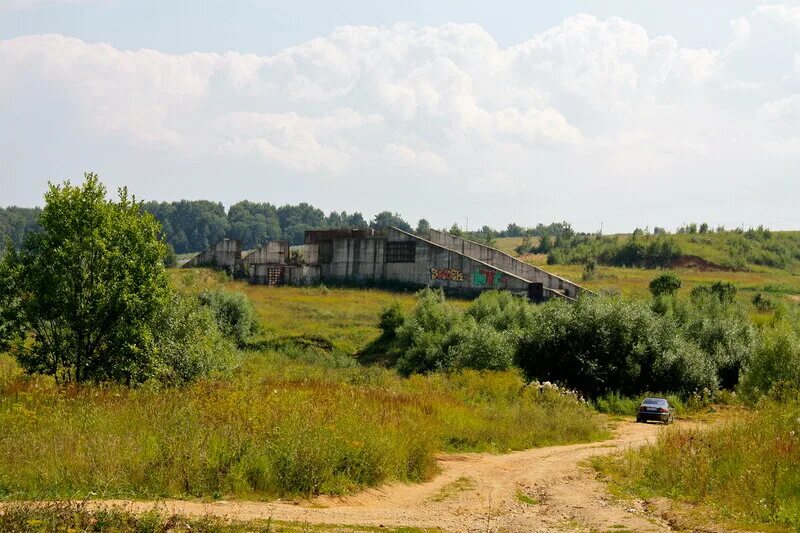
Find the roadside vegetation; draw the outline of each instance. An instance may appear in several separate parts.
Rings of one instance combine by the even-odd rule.
[[[610,481],[615,489],[623,495],[648,499],[658,496],[670,498],[678,502],[675,513],[682,514],[680,504],[703,504],[714,511],[712,516],[705,515],[706,521],[729,522],[734,527],[746,527],[758,524],[769,524],[795,529],[800,528],[800,471],[796,468],[800,461],[800,401],[795,395],[762,401],[752,412],[741,411],[735,420],[706,429],[672,429],[659,433],[655,444],[617,456],[611,456],[595,459],[595,465]]]
[[[318,348],[296,346],[284,353],[277,351],[241,354],[241,364],[231,378],[204,380],[178,388],[99,385],[75,387],[57,386],[50,377],[26,377],[7,356],[0,360],[0,425],[6,428],[0,438],[0,498],[167,497],[223,497],[264,498],[286,495],[339,494],[391,480],[421,481],[435,472],[435,451],[502,451],[604,438],[601,420],[577,397],[554,390],[526,386],[521,376],[513,371],[501,373],[466,372],[402,378],[390,370],[352,365],[345,369]]]

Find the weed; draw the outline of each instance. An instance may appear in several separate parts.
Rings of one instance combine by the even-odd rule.
[[[475,489],[476,485],[475,481],[471,478],[462,476],[454,481],[447,484],[440,488],[438,492],[430,497],[430,501],[438,502],[457,497],[460,493],[470,491]]]
[[[516,494],[516,499],[520,502],[529,505],[538,505],[540,502],[534,498],[531,497],[523,492],[518,490]]]

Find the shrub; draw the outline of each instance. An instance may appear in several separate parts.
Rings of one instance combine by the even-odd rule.
[[[649,290],[654,297],[667,296],[674,296],[680,288],[682,284],[680,278],[673,273],[667,272],[660,275],[652,279],[649,285]]]
[[[210,308],[221,332],[236,342],[238,346],[244,347],[257,330],[257,318],[255,310],[251,302],[243,293],[215,289],[202,292],[198,297],[200,304]]]
[[[445,302],[442,293],[427,290],[420,293],[418,304],[397,330],[397,336],[383,348],[403,374],[424,373],[455,368],[508,368],[509,354],[529,378],[561,383],[593,398],[611,392],[633,395],[645,390],[662,390],[688,395],[704,389],[715,391],[720,385],[731,388],[737,384],[741,368],[747,361],[755,344],[754,330],[742,308],[722,302],[712,291],[696,294],[694,300],[684,301],[662,296],[651,305],[615,297],[586,297],[575,304],[556,299],[537,306],[506,292],[488,292],[481,295],[463,312]]]
[[[785,387],[800,388],[800,332],[796,324],[787,319],[781,319],[774,326],[766,328],[762,333],[760,344],[751,357],[743,372],[742,381],[740,388],[745,397],[751,401],[755,401],[761,396]]]
[[[506,370],[513,365],[515,348],[513,336],[509,331],[499,331],[487,325],[475,324],[468,328],[467,334],[449,349],[453,360],[452,364],[456,368],[464,368],[480,370]]]
[[[382,333],[382,337],[385,339],[392,339],[396,337],[397,331],[405,322],[405,315],[399,302],[395,301],[389,306],[382,310],[379,321],[379,327]]]
[[[627,416],[631,416],[638,408],[641,402],[636,398],[623,396],[616,392],[611,392],[595,399],[594,404],[597,410],[602,413]]]
[[[733,303],[737,292],[737,288],[732,282],[722,281],[718,281],[711,284],[698,285],[691,290],[691,298],[696,301],[701,300],[707,295],[711,295],[715,297],[723,304],[727,305]]]
[[[716,369],[722,388],[733,388],[738,382],[741,368],[748,361],[757,341],[755,331],[745,310],[740,306],[730,303],[727,297],[729,284],[723,284],[722,300],[713,288],[709,291],[695,292],[689,301],[669,300],[666,313],[675,320],[685,339],[697,346]]]
[[[175,295],[171,303],[162,311],[158,324],[155,346],[157,363],[154,378],[168,385],[177,385],[186,383],[216,373],[227,373],[235,367],[237,359],[233,342],[224,336],[220,330],[215,315],[210,307],[200,305],[195,297]]]
[[[775,300],[762,293],[757,293],[751,300],[753,305],[758,311],[762,312],[766,312],[774,310],[776,306]]]
[[[698,348],[682,338],[674,320],[654,314],[644,303],[626,301],[619,298],[584,298],[574,304],[553,301],[538,307],[536,318],[524,332],[517,355],[516,361],[529,377],[563,383],[593,397],[614,391],[629,395],[645,390],[669,390],[686,393],[706,387],[716,388],[715,368]]]

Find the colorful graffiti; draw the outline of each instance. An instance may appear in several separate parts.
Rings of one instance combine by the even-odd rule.
[[[497,287],[507,282],[508,281],[508,277],[502,273],[494,270],[486,269],[477,269],[473,271],[472,278],[473,285],[478,286],[492,286]]]
[[[431,268],[430,271],[431,280],[438,280],[460,282],[464,281],[464,274],[461,270],[455,269],[443,269]]]

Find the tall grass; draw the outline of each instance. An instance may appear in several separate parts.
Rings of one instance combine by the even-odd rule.
[[[165,497],[223,497],[269,498],[282,495],[339,494],[391,480],[421,481],[435,472],[434,453],[439,450],[479,450],[498,451],[601,438],[604,434],[596,414],[574,398],[529,389],[516,373],[469,373],[402,379],[391,371],[372,368],[344,368],[268,353],[250,356],[231,381],[202,381],[181,389],[132,389],[108,386],[58,389],[48,379],[11,377],[2,384],[0,402],[0,498]]]
[[[617,485],[627,492],[641,497],[664,496],[687,502],[708,504],[721,516],[737,522],[774,524],[800,529],[800,401],[796,399],[791,402],[765,402],[753,412],[744,413],[737,419],[718,427],[703,430],[677,429],[661,432],[653,445],[612,458],[598,459],[597,466],[608,473]]]

